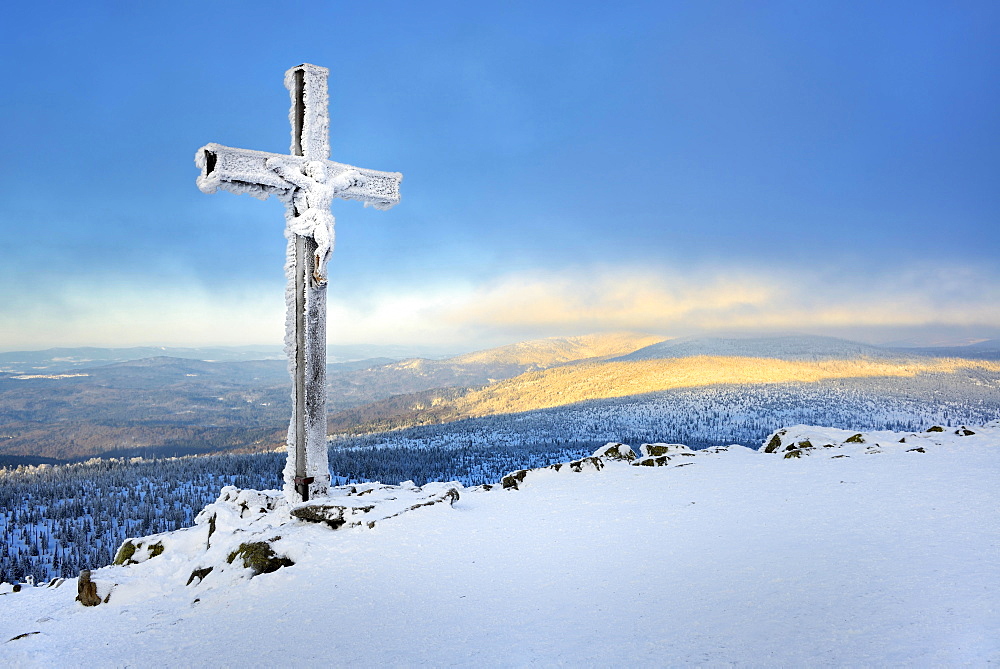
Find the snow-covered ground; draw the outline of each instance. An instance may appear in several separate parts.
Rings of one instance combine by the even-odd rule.
[[[828,666],[985,666],[1000,661],[1000,421],[984,427],[921,433],[865,433],[797,426],[777,435],[770,453],[735,446],[692,453],[668,448],[666,465],[645,467],[605,460],[603,470],[588,465],[531,471],[512,489],[467,489],[442,484],[339,490],[337,502],[347,523],[339,529],[294,519],[280,499],[235,492],[203,513],[199,526],[142,541],[132,558],[140,563],[96,570],[92,578],[108,602],[89,608],[75,602],[76,582],[0,593],[0,664],[9,666],[337,666],[352,663],[395,666],[654,666],[675,665]],[[252,577],[239,558],[225,561],[236,545],[260,540],[296,564]],[[210,566],[214,571],[192,579],[192,571]],[[457,502],[446,491],[458,488]]]

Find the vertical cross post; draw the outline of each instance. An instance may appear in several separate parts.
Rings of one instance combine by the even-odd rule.
[[[288,288],[295,293],[286,300],[289,312],[286,317],[292,335],[286,343],[293,379],[293,417],[289,429],[288,449],[289,455],[285,476],[286,484],[291,477],[295,492],[303,502],[328,493],[329,479],[326,437],[326,284],[315,282],[313,268],[316,243],[313,238],[289,232],[289,253],[295,260],[288,265],[295,277],[289,277]],[[305,63],[286,72],[285,83],[291,98],[290,120],[292,129],[290,153],[308,160],[325,160],[329,157],[327,69]],[[292,208],[292,215],[300,215],[294,195],[286,200],[286,206]]]

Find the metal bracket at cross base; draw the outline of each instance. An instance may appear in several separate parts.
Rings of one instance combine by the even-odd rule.
[[[309,486],[314,482],[315,478],[313,477],[294,477],[294,484],[296,492],[300,495],[302,501],[309,501]]]

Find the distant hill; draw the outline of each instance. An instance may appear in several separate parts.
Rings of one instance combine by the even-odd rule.
[[[707,356],[768,358],[790,361],[845,360],[891,358],[905,357],[904,352],[838,338],[809,335],[739,338],[707,337],[688,337],[668,340],[653,344],[617,358],[618,361],[632,361]]]
[[[0,373],[58,373],[85,368],[165,356],[210,362],[237,362],[261,360],[285,360],[285,353],[282,345],[258,345],[254,346],[227,346],[194,348],[174,347],[146,347],[112,348],[86,347],[60,348],[32,351],[0,352]],[[447,356],[436,347],[395,346],[387,345],[329,345],[328,350],[328,363],[352,362],[381,358],[390,361],[416,357],[438,358]]]
[[[965,345],[906,348],[899,348],[893,349],[901,353],[914,353],[931,356],[989,360],[1000,360],[1000,339],[992,339]]]
[[[164,347],[101,348],[97,347],[53,348],[44,350],[4,352],[0,353],[0,372],[15,373],[29,373],[41,371],[56,373],[83,368],[164,356],[209,361],[229,361],[275,359],[284,357],[282,346],[234,346],[196,348]]]
[[[453,357],[447,361],[451,364],[476,364],[515,365],[527,368],[542,368],[587,359],[623,355],[663,341],[663,336],[632,333],[616,333],[614,334],[598,334],[570,337],[557,337],[528,341]]]
[[[61,371],[37,370],[27,374],[0,374],[0,456],[70,460],[98,456],[169,456],[224,451],[266,451],[282,445],[290,411],[290,380],[285,359],[216,362],[161,356]],[[365,381],[366,370],[394,362],[384,357],[369,360],[329,364],[328,371],[334,410],[383,399],[397,392],[411,392],[426,387],[417,382],[398,391]],[[0,460],[0,464],[18,463],[14,460]]]

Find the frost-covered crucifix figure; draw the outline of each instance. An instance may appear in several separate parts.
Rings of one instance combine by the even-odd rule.
[[[274,195],[285,204],[287,248],[286,329],[285,346],[293,381],[293,414],[288,433],[288,459],[284,470],[285,494],[291,502],[327,495],[330,481],[326,440],[326,266],[334,244],[334,218],[329,210],[333,198],[354,199],[384,210],[398,204],[401,174],[354,167],[329,160],[327,69],[306,63],[286,71],[285,84],[291,95],[290,119],[292,127],[291,156],[208,144],[197,151],[196,162],[201,171],[196,184],[206,194],[220,189],[249,194],[262,200]]]

